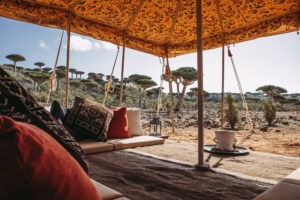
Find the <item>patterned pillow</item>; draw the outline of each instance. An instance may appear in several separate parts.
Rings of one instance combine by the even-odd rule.
[[[41,106],[37,102],[21,85],[6,72],[0,67],[0,115],[8,116],[12,118],[17,121],[28,123],[36,126],[48,133],[64,147],[79,163],[83,167],[86,172],[88,172],[88,165],[85,157],[85,153],[83,150],[70,134],[57,122],[53,116]]]
[[[112,111],[101,104],[92,101],[78,96],[75,99],[74,107],[68,112],[64,119],[64,123],[65,123],[74,129],[78,131],[87,138],[94,139],[104,142],[107,140],[107,134],[109,126],[113,116],[113,111]]]

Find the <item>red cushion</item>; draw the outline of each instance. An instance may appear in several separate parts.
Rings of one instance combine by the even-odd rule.
[[[127,112],[127,108],[125,107],[124,107],[117,109],[113,109],[114,115],[110,124],[107,135],[108,139],[117,138],[130,138],[131,136],[131,135],[128,128]]]
[[[75,159],[56,141],[48,134],[42,130],[32,125],[14,121],[10,118],[5,116],[0,116],[0,199],[67,199],[73,200],[78,199],[101,199],[98,194],[96,189],[93,185],[88,176],[83,170]]]

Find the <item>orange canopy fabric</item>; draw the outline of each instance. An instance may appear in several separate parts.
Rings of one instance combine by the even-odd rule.
[[[54,28],[66,29],[68,24],[68,18],[70,21],[71,31],[86,36],[120,45],[123,45],[123,36],[126,35],[125,40],[126,47],[159,56],[165,56],[166,48],[170,57],[195,52],[197,48],[196,25],[196,0],[0,0],[0,16]],[[231,44],[266,36],[274,35],[298,30],[300,26],[300,0],[203,0],[203,49],[210,49],[222,46],[222,37],[224,33],[225,44]]]

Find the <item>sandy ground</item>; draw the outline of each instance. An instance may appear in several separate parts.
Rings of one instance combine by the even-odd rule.
[[[241,129],[236,131],[237,146],[243,146],[251,149],[251,154],[244,156],[224,156],[205,153],[205,161],[209,163],[212,169],[223,170],[253,177],[261,178],[273,181],[279,181],[294,170],[300,167],[300,112],[277,112],[276,125],[267,127],[267,130],[261,130],[262,127],[266,127],[266,123],[263,120],[262,112],[256,112],[260,121],[257,125],[254,133]],[[163,145],[159,145],[146,147],[141,147],[131,150],[138,153],[149,154],[156,156],[163,159],[171,159],[188,163],[192,165],[197,164],[198,156],[197,154],[198,148],[197,144],[198,140],[198,129],[196,125],[188,125],[194,121],[195,113],[187,113],[179,119],[175,119],[175,134],[172,133],[170,126],[163,126],[162,134],[170,135]],[[204,129],[204,144],[215,144],[213,140],[215,136],[214,131],[217,129],[208,127]],[[206,115],[214,121],[217,121],[217,116],[211,112]],[[145,128],[145,133],[149,132],[149,128]],[[164,118],[165,122],[169,118]]]
[[[236,173],[243,175],[276,181],[279,181],[287,175],[296,169],[300,167],[300,158],[294,157],[290,157],[272,154],[268,154],[256,152],[251,152],[250,154],[243,156],[229,156],[217,155],[205,153],[205,161],[209,163],[211,168],[217,170],[223,170]],[[149,154],[157,156],[164,159],[168,159],[180,161],[188,163],[192,165],[197,164],[197,148],[198,150],[197,144],[181,141],[169,140],[165,140],[165,143],[162,145],[157,145],[144,147],[140,147],[133,149],[129,149],[128,151],[145,154]]]
[[[258,129],[256,129],[254,133],[247,131],[241,130],[237,131],[236,136],[238,146],[244,146],[248,148],[253,151],[273,153],[277,154],[300,157],[300,128],[296,127],[279,127],[270,127],[267,132],[263,132]],[[169,139],[190,142],[197,143],[198,137],[198,131],[197,127],[189,127],[182,129],[176,129],[176,133],[172,134],[170,128],[163,130],[170,135]],[[215,129],[205,129],[204,142],[206,144],[215,144],[213,140],[215,136],[214,133]]]
[[[293,112],[278,112],[275,121],[277,121],[276,125],[268,127],[267,131],[261,131],[261,127],[266,127],[266,124],[263,119],[262,112],[256,112],[256,114],[261,121],[256,124],[255,132],[253,134],[249,131],[241,129],[237,130],[236,137],[238,146],[244,146],[252,150],[252,151],[272,153],[290,156],[295,156],[300,157],[300,111],[295,111]],[[190,126],[182,125],[194,121],[189,119],[191,116],[195,117],[195,113],[188,113],[180,119],[175,119],[175,134],[172,134],[171,127],[169,126],[164,126],[161,133],[170,135],[169,139],[173,140],[184,141],[193,143],[197,143],[198,137],[198,131],[197,126]],[[215,144],[213,140],[215,136],[214,137],[214,132],[217,128],[208,128],[210,127],[204,129],[204,144]],[[218,121],[217,116],[212,114],[208,114],[208,118],[211,117],[213,121]],[[145,129],[145,133],[149,133],[149,129]]]

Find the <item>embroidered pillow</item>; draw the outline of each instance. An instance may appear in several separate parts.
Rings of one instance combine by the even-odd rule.
[[[95,102],[78,96],[75,99],[74,107],[68,112],[64,119],[64,123],[70,126],[73,130],[77,130],[80,134],[85,136],[85,138],[93,139],[98,140],[104,142],[107,140],[107,134],[110,123],[113,117],[113,111],[112,111],[101,104]]]
[[[43,130],[50,135],[62,145],[80,164],[84,168],[87,173],[88,171],[88,165],[85,157],[85,153],[79,145],[63,126],[58,123],[52,115],[41,106],[37,102],[19,83],[0,67],[0,115],[8,116],[12,118],[17,121],[28,123],[36,126]]]

